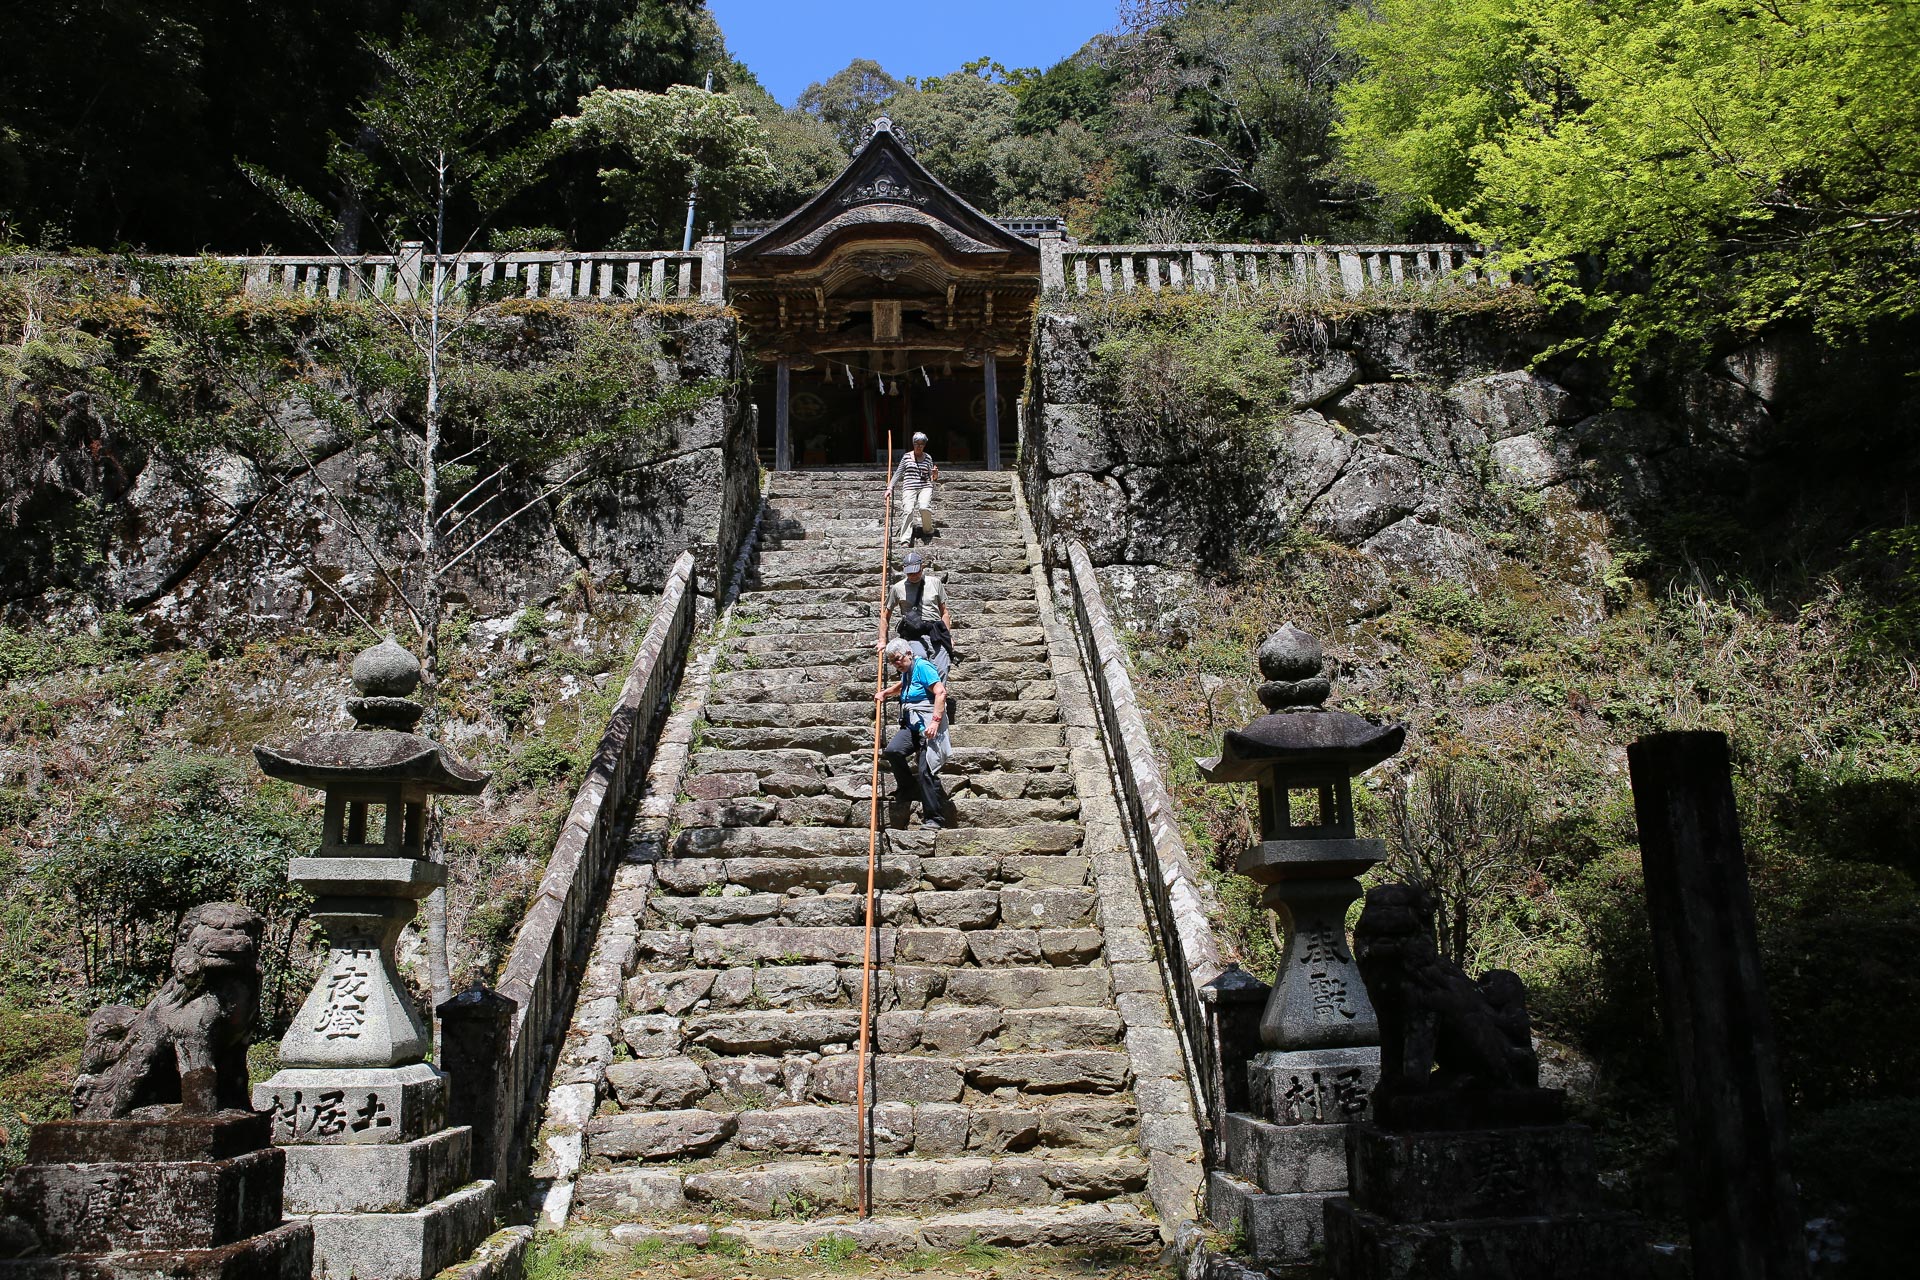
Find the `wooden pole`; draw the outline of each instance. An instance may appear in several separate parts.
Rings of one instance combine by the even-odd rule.
[[[1735,804],[1727,739],[1717,732],[1673,732],[1644,736],[1628,748],[1664,1034],[1671,1054],[1678,1137],[1686,1180],[1695,1280],[1802,1280],[1806,1273],[1805,1241],[1788,1162],[1785,1111]]]
[[[870,776],[869,846],[863,936],[863,964],[860,1030],[857,1045],[856,1120],[856,1171],[859,1218],[870,1217],[867,1140],[866,1097],[871,1006],[872,956],[876,902],[877,846],[879,823],[879,763],[884,705],[879,695],[884,687],[885,659],[883,643],[876,654],[874,724]],[[890,566],[891,510],[891,487],[889,483],[884,500],[881,540],[879,609],[884,610]],[[888,431],[885,458],[890,464],[892,432]]]

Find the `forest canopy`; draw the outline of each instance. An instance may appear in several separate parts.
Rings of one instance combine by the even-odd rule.
[[[556,120],[608,109],[606,94],[660,94],[707,85],[730,101],[700,115],[729,139],[697,164],[709,192],[702,227],[786,213],[839,171],[875,114],[892,114],[930,168],[989,214],[1058,214],[1085,241],[1480,239],[1541,266],[1549,299],[1575,304],[1622,368],[1656,347],[1696,349],[1718,336],[1801,319],[1832,333],[1915,312],[1920,143],[1920,5],[1888,0],[1131,0],[1112,29],[1051,68],[1008,68],[983,52],[944,75],[914,79],[858,55],[783,107],[735,57],[702,0],[353,0],[259,11],[229,0],[54,1],[0,11],[0,41],[21,52],[0,91],[0,243],[178,251],[317,247],[244,177],[246,165],[268,170],[336,205],[338,249],[366,248],[350,193],[329,188],[329,157],[361,145],[355,110],[381,88],[380,46],[412,30],[487,66],[493,101],[516,118],[498,145],[523,145]],[[585,127],[501,218],[505,243],[595,247],[677,244],[692,166],[675,158],[693,117],[659,99],[630,97],[621,129]]]

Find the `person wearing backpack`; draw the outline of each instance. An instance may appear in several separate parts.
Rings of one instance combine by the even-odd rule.
[[[946,683],[932,663],[916,655],[909,642],[895,638],[884,647],[885,660],[897,676],[893,683],[874,695],[879,703],[898,695],[901,711],[899,726],[882,751],[895,778],[894,806],[903,810],[917,792],[921,804],[922,830],[940,831],[948,806],[937,774],[950,753]]]
[[[897,621],[899,637],[915,645],[920,656],[934,662],[943,678],[949,674],[953,655],[950,612],[941,579],[925,572],[924,560],[918,551],[909,551],[904,560],[904,577],[893,585],[883,603],[876,647],[883,647],[889,638],[889,624]]]

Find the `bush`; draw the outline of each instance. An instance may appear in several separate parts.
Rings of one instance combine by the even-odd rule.
[[[22,1010],[0,1004],[0,1182],[24,1159],[28,1131],[32,1123],[67,1117],[70,1113],[70,1089],[85,1034],[85,1017],[59,1010]]]
[[[305,915],[307,895],[286,880],[287,861],[310,845],[310,824],[294,807],[290,790],[278,783],[252,788],[235,762],[224,757],[174,756],[160,758],[121,792],[92,794],[83,801],[79,818],[61,832],[33,874],[42,900],[59,905],[78,931],[87,1000],[141,1002],[169,971],[171,950],[180,921],[192,906],[217,899],[242,901],[268,918],[269,932],[262,951],[264,1026],[277,1026],[286,1014],[293,976],[288,970],[297,930]]]

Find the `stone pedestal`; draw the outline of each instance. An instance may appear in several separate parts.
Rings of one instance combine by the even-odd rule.
[[[493,1182],[471,1179],[471,1128],[445,1128],[445,1077],[424,1063],[382,1068],[286,1068],[255,1090],[254,1103],[268,1114],[285,1159],[284,1209],[312,1226],[315,1277],[352,1277],[356,1280],[421,1280],[464,1258],[489,1233],[493,1212]]]
[[[1582,1125],[1564,1124],[1482,1129],[1386,1131],[1368,1122],[1348,1127],[1349,1196],[1330,1200],[1325,1207],[1326,1265],[1336,1280],[1628,1280],[1645,1275],[1645,1258],[1632,1215],[1608,1211],[1600,1205],[1591,1136]]]
[[[1379,1073],[1379,1054],[1375,1047],[1261,1053],[1247,1067],[1249,1112],[1227,1114],[1221,1132],[1225,1169],[1210,1173],[1208,1185],[1208,1216],[1213,1226],[1242,1240],[1247,1255],[1264,1264],[1304,1264],[1323,1241],[1324,1205],[1348,1188],[1346,1133],[1351,1121],[1364,1116]]]
[[[283,1221],[281,1202],[286,1157],[270,1145],[267,1118],[242,1111],[167,1118],[63,1121],[36,1125],[30,1137],[27,1163],[17,1170],[6,1193],[6,1211],[31,1229],[39,1244],[34,1255],[0,1263],[4,1280],[307,1280],[313,1260],[313,1231],[307,1224]]]

